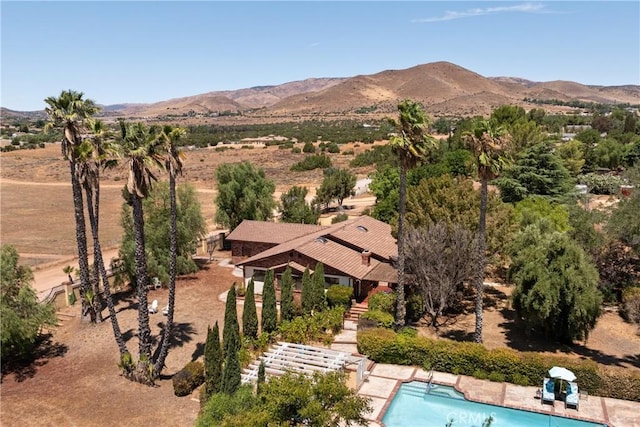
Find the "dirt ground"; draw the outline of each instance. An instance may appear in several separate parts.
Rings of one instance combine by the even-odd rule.
[[[179,398],[174,395],[170,377],[190,361],[202,356],[208,327],[218,321],[221,327],[224,317],[224,303],[217,298],[239,278],[232,276],[232,268],[219,266],[215,261],[197,274],[181,278],[177,286],[175,321],[177,322],[177,336],[170,351],[162,377],[157,387],[152,388],[134,383],[121,376],[118,366],[118,352],[109,321],[93,326],[79,319],[79,305],[62,310],[61,325],[52,332],[49,350],[28,367],[3,376],[0,392],[0,426],[112,426],[121,425],[140,426],[144,425],[187,426],[193,425],[199,409],[198,394]],[[137,355],[137,309],[134,295],[125,295],[117,302],[118,318],[121,328],[128,340],[127,344],[132,354]],[[150,290],[149,300],[157,299],[161,308],[168,303],[167,289]],[[157,336],[166,317],[160,313],[151,315],[152,332]]]
[[[0,391],[0,426],[107,426],[120,425],[141,426],[145,425],[192,426],[199,411],[198,393],[179,398],[174,396],[170,377],[188,362],[202,356],[207,327],[217,321],[222,324],[224,316],[224,303],[217,298],[238,278],[232,275],[232,268],[220,266],[215,260],[199,273],[181,278],[177,285],[176,321],[178,325],[178,333],[166,363],[164,374],[157,387],[151,388],[133,383],[122,377],[117,367],[118,353],[109,321],[93,326],[79,320],[79,306],[63,310],[61,325],[53,331],[46,352],[42,352],[33,364],[3,375]],[[485,344],[491,348],[508,346],[524,351],[542,351],[550,354],[592,359],[600,363],[621,369],[640,369],[640,338],[633,327],[623,322],[615,312],[607,312],[602,316],[587,342],[570,348],[527,338],[513,324],[513,313],[505,302],[510,288],[497,285],[487,291],[484,334]],[[137,354],[137,313],[134,295],[125,295],[118,302],[118,318],[132,352]],[[472,336],[474,325],[473,314],[462,314],[441,329],[438,334],[454,339],[466,339]],[[149,300],[157,299],[161,308],[168,302],[167,289],[150,291]],[[164,318],[160,313],[151,316],[153,333],[158,334]],[[420,333],[434,335],[433,331],[420,327]],[[216,253],[216,260],[229,253]],[[239,305],[238,312],[240,319],[242,311]]]

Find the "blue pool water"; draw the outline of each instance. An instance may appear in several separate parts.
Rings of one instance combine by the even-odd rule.
[[[452,427],[480,427],[489,416],[494,417],[490,427],[600,427],[604,425],[561,417],[485,404],[465,400],[464,396],[452,387],[436,385],[431,385],[430,390],[427,383],[418,381],[402,384],[385,414],[382,421],[386,427],[443,427],[453,418]]]

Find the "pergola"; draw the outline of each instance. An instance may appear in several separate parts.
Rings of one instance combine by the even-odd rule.
[[[318,371],[323,373],[345,369],[346,365],[354,365],[357,373],[357,384],[359,385],[364,378],[367,358],[355,356],[348,353],[329,349],[293,343],[279,342],[247,367],[242,374],[242,383],[256,382],[260,364],[264,361],[266,374],[279,376],[288,371],[310,375]]]

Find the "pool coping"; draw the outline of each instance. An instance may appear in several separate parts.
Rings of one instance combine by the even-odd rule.
[[[557,412],[555,406],[545,406],[541,403],[540,409],[547,409],[545,410],[536,410],[533,406],[515,405],[505,403],[508,383],[504,382],[498,383],[493,382],[493,384],[501,384],[501,391],[497,399],[493,400],[479,399],[471,396],[470,391],[460,383],[465,379],[471,379],[475,381],[482,381],[474,378],[461,375],[450,374],[436,371],[432,371],[432,376],[431,383],[446,386],[450,386],[462,394],[467,401],[525,411],[566,418],[605,425],[609,427],[615,427],[613,423],[610,421],[605,400],[597,396],[590,396],[590,398],[599,398],[602,409],[603,419],[584,416],[578,413],[569,413],[565,412],[561,413]],[[409,383],[415,381],[426,383],[430,382],[425,376],[419,374],[425,371],[418,367],[402,366],[402,368],[412,368],[412,372],[409,376],[387,375],[379,375],[375,374],[375,367],[385,364],[374,364],[370,371],[369,377],[379,378],[383,379],[396,381],[395,385],[387,397],[384,404],[375,418],[370,420],[382,427],[386,426],[382,420],[402,384]],[[445,376],[455,377],[455,382],[433,379],[433,376],[447,377]],[[379,395],[370,395],[358,392],[360,395],[382,399]],[[538,399],[533,391],[531,399]],[[535,387],[527,387],[533,389],[538,389]],[[399,367],[402,365],[392,365]],[[516,387],[521,386],[512,385]]]

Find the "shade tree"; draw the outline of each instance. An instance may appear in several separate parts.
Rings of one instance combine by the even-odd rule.
[[[583,250],[565,234],[553,230],[551,225],[542,220],[535,224],[530,225],[515,236],[511,248],[513,262],[510,268],[510,276],[515,285],[512,298],[519,322],[524,325],[527,334],[538,334],[547,338],[569,343],[575,340],[585,340],[594,327],[601,312],[602,297],[598,289],[598,272]]]
[[[324,176],[320,187],[316,189],[316,195],[314,199],[314,204],[327,207],[332,201],[337,200],[338,206],[342,206],[343,200],[347,197],[355,195],[356,176],[346,169],[332,168],[327,168],[323,171]]]
[[[306,202],[306,197],[308,193],[308,189],[304,187],[293,186],[286,192],[281,195],[279,209],[281,213],[280,222],[293,223],[316,224],[319,218],[319,212],[313,206]]]
[[[456,299],[457,292],[475,276],[475,270],[478,266],[477,236],[459,224],[449,225],[441,222],[418,228],[408,228],[405,243],[405,250],[413,255],[407,258],[406,265],[408,279],[421,294],[426,313],[431,317],[431,325],[437,328],[439,324],[439,319],[447,309]]]
[[[254,167],[249,161],[236,164],[227,163],[220,165],[216,171],[216,175],[218,194],[215,201],[217,207],[215,221],[231,229],[235,229],[244,219],[265,221],[273,217],[273,211],[277,205],[273,197],[275,186],[273,180],[267,178],[263,169]]]
[[[30,268],[19,264],[19,256],[17,251],[13,246],[4,244],[0,248],[0,351],[4,365],[12,359],[19,359],[30,354],[37,343],[43,327],[56,325],[55,307],[50,303],[40,303],[35,290],[32,286],[33,280],[33,274]]]

